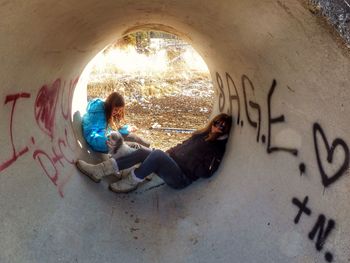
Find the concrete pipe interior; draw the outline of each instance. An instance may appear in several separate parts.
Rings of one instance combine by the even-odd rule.
[[[1,110],[0,219],[0,262],[238,262],[349,262],[350,229],[348,204],[350,199],[349,155],[350,75],[349,56],[324,24],[308,10],[303,1],[173,0],[127,0],[33,1],[0,1],[0,53],[2,106]],[[144,188],[130,195],[117,195],[109,191],[107,181],[96,185],[76,170],[74,160],[78,158],[92,159],[81,140],[78,127],[71,121],[73,93],[83,69],[92,58],[108,44],[128,33],[140,29],[161,30],[176,34],[189,42],[201,55],[209,67],[216,90],[214,112],[231,112],[236,120],[222,166],[213,178],[199,181],[184,190],[176,191],[165,186]]]

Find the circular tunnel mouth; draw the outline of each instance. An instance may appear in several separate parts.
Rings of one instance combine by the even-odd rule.
[[[166,27],[166,32],[162,26],[147,25],[140,28],[132,28],[115,42],[109,45],[89,62],[83,73],[74,96],[86,97],[88,101],[95,98],[105,98],[112,92],[116,91],[124,96],[126,103],[126,120],[139,128],[137,132],[143,137],[147,138],[154,148],[165,150],[179,143],[188,137],[190,133],[204,127],[207,123],[212,112],[214,93],[212,80],[207,66],[202,58],[189,43],[168,31],[175,32],[173,28]],[[85,112],[86,101],[79,111],[82,116]]]

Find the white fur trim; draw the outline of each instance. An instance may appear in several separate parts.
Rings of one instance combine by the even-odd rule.
[[[114,169],[117,174],[119,172],[119,168],[117,162],[114,158],[110,158],[111,161]]]

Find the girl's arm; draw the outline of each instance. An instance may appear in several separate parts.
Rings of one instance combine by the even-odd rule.
[[[127,125],[127,124],[125,125],[120,128],[119,129],[118,131],[123,135],[127,135],[131,133],[136,131],[137,129],[136,127],[132,125]]]
[[[121,129],[120,127],[118,131],[123,135],[128,135],[129,133],[129,129],[128,131],[129,125],[125,125],[121,127]]]

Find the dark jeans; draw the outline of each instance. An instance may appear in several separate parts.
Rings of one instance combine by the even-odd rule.
[[[139,163],[142,163],[148,156],[152,151],[151,149],[144,147],[140,147],[140,148],[136,150],[130,154],[116,159],[118,166],[119,170],[123,170],[131,167]]]
[[[134,173],[138,178],[142,179],[151,174],[151,173],[155,173],[164,180],[166,184],[175,189],[180,189],[186,187],[193,182],[185,176],[180,168],[174,160],[164,152],[160,150],[153,150],[146,148],[141,148],[137,150],[126,156],[116,159],[119,169],[121,170],[129,168],[139,163],[142,163],[139,168],[135,169]]]
[[[169,155],[164,152],[160,150],[153,150],[147,157],[144,161],[134,172],[137,177],[142,179],[152,173],[155,173],[164,180],[166,184],[175,189],[180,189],[185,187],[191,184],[191,180],[185,176],[180,168],[177,164]]]

